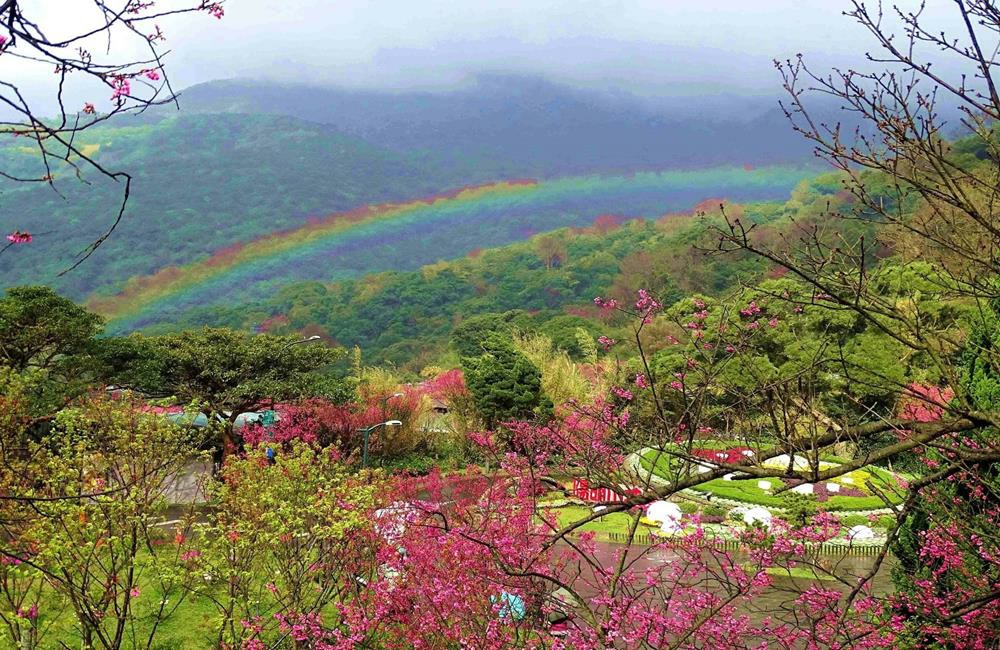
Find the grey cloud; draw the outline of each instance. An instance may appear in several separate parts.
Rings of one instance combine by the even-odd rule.
[[[380,89],[446,89],[465,84],[481,73],[507,73],[538,76],[558,82],[655,99],[717,95],[775,96],[780,86],[771,61],[804,52],[819,68],[860,63],[872,40],[860,27],[840,14],[850,6],[845,0],[287,0],[227,0],[225,18],[219,22],[202,13],[163,21],[171,51],[167,65],[176,88],[214,79],[238,77]],[[80,25],[87,0],[24,0],[40,19],[65,30]],[[0,61],[0,77],[24,83],[29,92],[42,97],[53,78],[49,69],[19,67],[10,61]],[[941,16],[953,4],[948,0],[929,0],[928,12]],[[190,4],[190,0],[161,0],[161,5]],[[917,0],[900,0],[904,5],[915,6]]]

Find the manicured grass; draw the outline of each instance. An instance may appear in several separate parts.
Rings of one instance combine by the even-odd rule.
[[[788,507],[789,499],[785,497],[785,493],[775,495],[757,486],[757,479],[737,481],[726,481],[722,479],[715,479],[693,489],[700,493],[741,502],[757,505],[779,507]],[[767,479],[774,491],[786,485],[780,479]]]
[[[803,579],[813,581],[836,581],[836,578],[826,573],[818,572],[812,567],[797,567],[767,567],[764,572],[775,577],[782,578]]]
[[[673,464],[676,459],[665,452],[653,450],[648,450],[641,455],[640,460],[640,464],[643,469],[647,471],[652,471],[654,475],[664,478],[669,478],[673,472],[672,468]]]
[[[789,505],[788,491],[776,496],[773,491],[786,485],[781,479],[767,478],[773,487],[768,491],[757,487],[758,479],[730,481],[715,479],[692,489],[706,497],[714,496],[744,503],[769,507],[783,508]],[[857,470],[845,475],[854,481],[846,483],[843,476],[831,481],[844,487],[867,491],[866,484],[869,482],[886,496],[891,503],[897,504],[902,501],[903,495],[896,476],[882,468],[871,466]],[[836,512],[879,509],[887,506],[878,495],[867,494],[863,496],[841,495],[832,495],[825,501],[819,504],[822,509]],[[651,470],[655,475],[669,480],[675,472],[674,467],[678,460],[666,453],[651,450],[644,453],[640,459],[641,466],[647,471]],[[705,441],[698,446],[711,449],[727,446],[717,441]],[[823,457],[826,462],[838,462],[834,457]]]
[[[577,530],[603,533],[627,533],[633,517],[631,514],[620,512],[606,515],[585,524]],[[558,516],[558,522],[560,526],[565,526],[583,519],[592,514],[592,510],[586,507],[573,505],[554,509]]]

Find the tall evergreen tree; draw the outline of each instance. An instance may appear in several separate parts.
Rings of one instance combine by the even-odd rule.
[[[467,385],[472,395],[477,410],[487,427],[491,429],[506,420],[544,418],[551,414],[552,404],[542,391],[540,370],[523,354],[515,349],[509,337],[494,333],[489,335],[482,343],[483,354],[477,357],[464,357],[462,361]]]

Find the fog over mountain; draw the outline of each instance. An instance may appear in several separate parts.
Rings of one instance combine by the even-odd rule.
[[[574,178],[580,189],[536,210],[524,224],[498,237],[444,249],[445,258],[564,225],[587,224],[603,210],[636,217],[686,209],[706,198],[783,199],[799,179],[799,170],[819,171],[809,143],[793,131],[777,101],[783,92],[772,59],[803,52],[817,69],[864,62],[864,31],[840,13],[852,5],[842,0],[775,0],[770,2],[630,0],[459,3],[445,0],[330,3],[305,0],[274,7],[259,0],[230,0],[221,23],[203,12],[178,17],[169,27],[167,68],[180,100],[136,115],[121,115],[87,132],[80,140],[100,164],[129,169],[136,177],[125,222],[90,261],[93,274],[51,278],[107,225],[99,216],[117,203],[118,187],[102,178],[86,186],[56,169],[56,189],[0,182],[6,206],[0,225],[10,231],[30,221],[40,238],[27,252],[0,260],[0,270],[20,282],[50,281],[74,298],[120,289],[130,278],[195,263],[333,214],[387,202],[411,201],[482,184]],[[35,6],[53,39],[92,20],[85,3],[46,3]],[[712,181],[685,192],[666,186],[653,201],[634,175],[705,171]],[[52,84],[52,70],[13,64],[0,58],[0,78],[16,81],[29,96]],[[599,211],[588,197],[592,177],[621,177],[631,188]],[[10,141],[0,144],[0,161],[25,176],[40,175],[40,162]],[[70,106],[93,100],[98,112],[109,109],[108,89],[74,85],[80,78],[71,76],[63,99]],[[811,104],[817,122],[852,124],[852,115],[823,98]],[[764,166],[784,166],[779,178],[746,188],[743,175]],[[946,0],[934,0],[926,11],[936,13]],[[276,284],[278,275],[261,272],[261,280]],[[177,3],[165,0],[156,11]]]
[[[485,74],[532,77],[681,112],[718,116],[753,110],[774,101],[781,88],[772,61],[803,53],[819,71],[834,66],[866,65],[864,52],[872,47],[866,31],[841,14],[852,7],[848,0],[776,0],[765,2],[738,0],[596,0],[583,3],[566,0],[484,0],[473,5],[453,1],[367,0],[299,0],[279,6],[263,0],[229,0],[222,23],[202,14],[175,17],[167,29],[168,67],[175,89],[216,79],[245,78],[275,82],[368,90],[445,92],[477,86]],[[53,39],[97,20],[94,7],[84,3],[28,1],[21,3],[48,26]],[[27,96],[51,102],[53,78],[48,67],[0,60],[0,78],[20,84]],[[71,78],[66,96],[95,99],[93,89],[75,85]],[[947,0],[930,0],[924,14],[937,17],[952,4]],[[913,0],[902,0],[901,9],[912,10],[921,4]],[[157,5],[165,8],[184,3],[168,0]]]
[[[388,149],[423,156],[429,161],[481,171],[483,180],[514,176],[590,172],[632,171],[718,164],[756,164],[797,161],[809,158],[810,146],[792,131],[776,100],[732,99],[746,108],[726,116],[702,115],[664,103],[652,104],[629,95],[579,89],[532,77],[505,75],[481,75],[471,84],[449,91],[405,91],[363,90],[239,80],[218,81],[195,86],[181,93],[182,113],[251,113],[278,114],[328,125]],[[833,106],[825,106],[821,113],[829,119],[842,119]],[[176,111],[171,107],[161,109],[165,114]]]

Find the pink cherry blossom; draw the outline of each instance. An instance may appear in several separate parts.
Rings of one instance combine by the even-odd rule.
[[[113,91],[111,99],[120,102],[124,101],[131,93],[130,79],[122,75],[118,75],[112,79],[112,87]]]
[[[202,8],[206,11],[213,17],[217,19],[222,19],[224,16],[224,9],[221,3],[217,2],[209,2],[204,0]]]
[[[616,396],[621,399],[628,401],[632,400],[634,397],[633,393],[627,389],[616,386],[611,388],[611,392]]]
[[[598,296],[593,299],[594,304],[606,311],[611,311],[617,309],[618,305],[618,301],[612,298],[605,299],[599,296]]]
[[[740,315],[744,317],[749,318],[754,316],[758,314],[762,311],[759,305],[755,301],[751,301],[746,308],[740,310]]]

